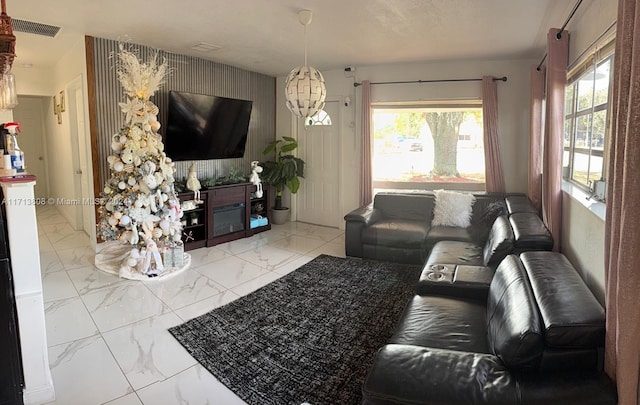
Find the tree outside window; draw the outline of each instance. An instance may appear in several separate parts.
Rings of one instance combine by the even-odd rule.
[[[608,99],[612,76],[611,72],[613,55],[609,56],[590,68],[584,69],[574,80],[570,80],[565,93],[565,125],[563,166],[567,167],[567,173],[572,181],[585,188],[590,187],[593,181],[603,179],[604,151],[607,131]]]
[[[374,189],[432,189],[443,188],[473,190],[485,190],[484,150],[482,128],[482,110],[480,105],[451,106],[447,105],[435,106],[378,106],[373,109],[373,161]]]

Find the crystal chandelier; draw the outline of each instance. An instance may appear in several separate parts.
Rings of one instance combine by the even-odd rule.
[[[308,10],[301,10],[298,14],[300,23],[304,26],[304,66],[295,67],[289,74],[286,80],[285,90],[286,104],[289,110],[298,117],[309,117],[314,115],[323,108],[326,95],[326,91],[325,82],[322,73],[315,68],[307,65],[307,54],[306,27],[312,22],[312,12]]]
[[[15,47],[16,39],[13,33],[12,20],[6,13],[6,0],[1,0],[2,11],[0,15],[0,106],[0,110],[12,109],[18,104],[15,83],[15,78],[11,70],[12,64],[15,57]]]

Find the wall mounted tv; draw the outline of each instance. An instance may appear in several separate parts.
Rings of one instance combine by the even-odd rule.
[[[243,157],[247,138],[252,106],[252,101],[174,91],[170,91],[169,100],[167,126],[165,132],[165,152],[173,161],[237,158]]]

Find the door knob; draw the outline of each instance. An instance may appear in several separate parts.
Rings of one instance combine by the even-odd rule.
[[[76,169],[76,174],[82,174],[82,170],[78,169],[77,171]]]

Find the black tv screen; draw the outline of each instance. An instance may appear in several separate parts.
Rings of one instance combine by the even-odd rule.
[[[168,157],[175,161],[232,158],[241,158],[244,154],[252,106],[252,101],[174,91],[170,91],[168,112],[167,127],[165,131],[165,151]]]

